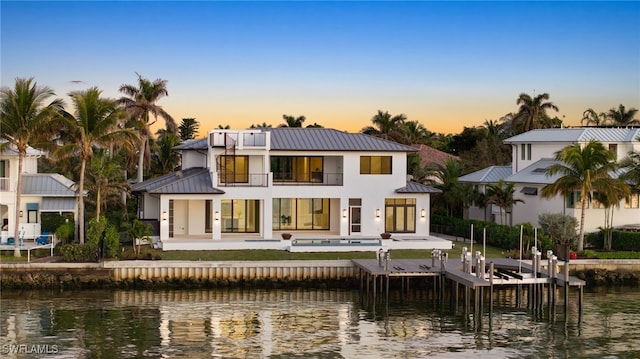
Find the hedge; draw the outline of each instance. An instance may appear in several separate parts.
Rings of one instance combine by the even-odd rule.
[[[625,251],[640,251],[640,232],[633,232],[614,230],[612,234],[612,250]],[[590,247],[600,248],[604,248],[604,239],[603,232],[599,231],[600,232],[592,232],[585,235],[585,243],[588,243]]]
[[[508,250],[513,249],[518,249],[520,245],[520,226],[513,226],[501,225],[494,223],[475,220],[467,220],[453,217],[449,217],[437,215],[432,215],[431,220],[431,231],[435,233],[440,233],[468,239],[471,238],[471,224],[474,224],[474,240],[480,243],[483,239],[483,229],[486,228],[487,237],[486,242],[490,245]],[[542,229],[538,228],[538,248],[543,253],[550,249],[553,249],[553,244],[551,238],[547,235],[543,233]],[[534,245],[534,230],[531,224],[523,224],[523,246],[527,248]]]

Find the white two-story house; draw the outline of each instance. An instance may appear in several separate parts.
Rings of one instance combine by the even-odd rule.
[[[538,215],[544,213],[559,213],[575,216],[579,221],[580,215],[579,193],[575,192],[573,196],[566,198],[560,196],[550,199],[542,198],[540,194],[542,187],[555,181],[560,175],[550,177],[546,176],[546,169],[554,163],[555,152],[575,143],[585,144],[592,140],[597,140],[610,150],[614,152],[617,160],[624,158],[631,151],[640,151],[639,128],[607,128],[586,127],[580,128],[545,129],[533,130],[510,138],[504,141],[512,146],[512,166],[494,166],[462,176],[459,181],[473,184],[480,192],[484,193],[488,185],[497,183],[501,179],[508,183],[513,182],[515,186],[514,198],[521,199],[525,203],[517,203],[507,215],[507,224],[515,225],[528,222],[535,226],[538,226]],[[621,202],[618,207],[614,207],[613,225],[617,227],[628,225],[640,225],[640,203],[638,194],[633,194]],[[585,231],[597,231],[599,227],[604,226],[604,206],[593,199],[585,212]],[[485,208],[473,206],[468,213],[471,219],[500,222],[500,209],[489,206]]]
[[[429,234],[430,195],[440,191],[431,187],[407,181],[407,153],[416,151],[411,147],[359,133],[349,133],[323,128],[267,128],[244,130],[214,130],[204,139],[187,141],[176,148],[182,153],[182,167],[180,171],[134,185],[131,190],[139,198],[139,218],[159,222],[159,234],[163,249],[201,249],[212,248],[206,243],[235,238],[262,240],[280,239],[282,233],[291,233],[294,238],[315,237],[379,237],[382,232],[389,232],[396,236],[410,236],[426,238]]]
[[[68,212],[73,213],[75,219],[76,205],[75,183],[62,175],[50,173],[38,173],[37,159],[47,154],[43,152],[29,147],[23,165],[21,200],[17,223],[18,229],[24,229],[26,239],[36,238],[41,235],[41,213],[46,212],[64,213]],[[15,217],[17,200],[18,160],[18,153],[15,147],[9,146],[0,153],[0,217],[2,225],[0,235],[0,239],[4,245],[9,237],[14,237],[16,221]]]

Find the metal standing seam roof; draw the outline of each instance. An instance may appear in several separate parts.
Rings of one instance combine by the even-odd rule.
[[[640,136],[640,128],[613,128],[591,127],[583,128],[539,129],[526,132],[507,139],[503,142],[508,143],[533,142],[568,142],[572,143],[579,142],[587,142],[591,140],[596,140],[602,142],[628,142],[637,141],[638,136]]]
[[[440,193],[443,192],[439,189],[422,184],[416,182],[408,181],[406,186],[399,188],[394,191],[397,193]]]
[[[76,202],[75,198],[60,198],[58,197],[54,198],[50,198],[46,197],[42,199],[42,205],[40,209],[41,212],[75,212],[76,208]]]
[[[506,182],[524,183],[541,184],[549,184],[554,182],[561,177],[561,174],[556,174],[553,176],[546,176],[546,169],[552,165],[558,163],[558,162],[550,158],[543,158],[526,167],[517,173],[507,177],[503,180]]]
[[[18,152],[16,146],[12,144],[9,144],[4,150],[0,152],[0,155],[11,156],[18,156]],[[29,156],[42,156],[46,155],[46,152],[36,149],[30,146],[27,147],[26,155]],[[0,139],[0,144],[5,143],[8,141]]]
[[[473,172],[463,176],[459,177],[459,182],[484,183],[497,183],[501,179],[511,176],[512,170],[511,164],[506,166],[491,166],[478,171]]]
[[[53,173],[40,173],[38,174],[24,174],[21,192],[24,195],[54,196],[63,197],[75,197],[75,183],[62,175]]]
[[[208,168],[190,168],[190,169],[175,172],[132,185],[132,192],[144,192],[162,194],[222,194],[226,192],[212,186],[211,176]]]
[[[302,151],[371,151],[394,152],[417,152],[416,148],[376,137],[360,133],[349,133],[327,128],[297,128],[284,127],[280,128],[262,128],[263,132],[271,132],[270,146],[272,151],[289,151],[293,150]],[[188,140],[174,148],[178,150],[206,150],[208,147],[208,141],[206,139]]]
[[[271,132],[271,150],[329,151],[375,151],[398,152],[416,152],[417,150],[412,147],[376,137],[360,133],[349,133],[327,128],[297,128],[284,127],[280,128],[266,128],[265,131]]]

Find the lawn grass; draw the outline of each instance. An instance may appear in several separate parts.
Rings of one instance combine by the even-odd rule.
[[[142,257],[149,257],[164,260],[222,261],[242,261],[297,260],[332,260],[365,259],[376,259],[377,252],[303,252],[293,253],[282,250],[226,250],[164,251],[151,248],[147,246],[142,246]],[[403,249],[399,250],[392,250],[391,259],[420,259],[431,258],[431,250],[416,250]],[[0,262],[27,262],[27,252],[22,250],[22,257],[17,258],[13,256],[13,250],[2,250],[0,254]],[[450,259],[458,259],[464,246],[470,248],[470,243],[454,242],[454,248],[446,251]],[[485,255],[489,258],[504,257],[504,250],[496,247],[487,246]],[[49,249],[32,250],[32,259],[49,256]],[[124,246],[123,258],[133,258],[132,246]],[[474,252],[483,248],[474,243]]]

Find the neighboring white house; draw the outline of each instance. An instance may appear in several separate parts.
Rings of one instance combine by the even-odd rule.
[[[534,130],[509,138],[504,142],[512,146],[512,166],[494,166],[460,177],[459,181],[473,184],[483,194],[487,185],[496,183],[501,179],[508,183],[515,183],[514,198],[521,199],[525,203],[518,203],[514,206],[507,222],[513,225],[529,222],[534,226],[538,226],[538,215],[544,213],[559,213],[575,216],[579,221],[580,215],[579,197],[577,191],[573,197],[564,198],[560,196],[550,199],[543,199],[540,194],[541,188],[555,181],[560,175],[550,177],[546,176],[546,169],[555,162],[553,159],[556,152],[573,143],[585,144],[592,140],[600,141],[607,148],[616,153],[617,160],[624,158],[631,151],[640,151],[640,143],[636,140],[640,134],[640,128],[604,128],[587,127],[581,128],[546,129]],[[633,225],[640,225],[640,207],[638,193],[620,202],[619,207],[614,209],[614,226]],[[592,200],[585,212],[585,231],[595,231],[604,224],[604,206]],[[471,219],[495,221],[499,223],[499,209],[486,209],[475,206],[469,211]]]
[[[164,249],[184,248],[187,241],[194,250],[197,240],[209,242],[223,239],[252,238],[258,241],[279,238],[282,233],[291,233],[296,238],[341,237],[345,238],[370,237],[380,238],[382,232],[425,238],[429,235],[430,195],[441,191],[421,184],[407,181],[407,152],[414,152],[415,148],[359,133],[349,133],[323,128],[269,128],[244,130],[212,130],[205,139],[187,141],[176,148],[182,153],[182,167],[180,171],[139,183],[132,186],[132,192],[139,196],[139,219],[159,222],[159,235]]]
[[[46,212],[54,212],[58,213],[67,212],[76,213],[76,206],[75,183],[62,175],[49,173],[38,173],[37,159],[46,153],[29,147],[23,164],[22,189],[21,204],[19,209],[18,228],[25,228],[25,238],[34,238],[41,235],[41,213]],[[2,225],[0,235],[1,243],[6,243],[8,238],[14,236],[15,214],[17,199],[18,153],[15,147],[9,146],[0,153],[0,217]]]

